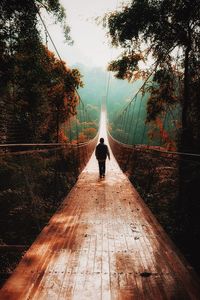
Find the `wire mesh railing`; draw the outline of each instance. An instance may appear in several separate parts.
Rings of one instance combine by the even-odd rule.
[[[23,253],[34,240],[41,230],[48,222],[50,218],[60,205],[62,201],[74,185],[82,169],[83,169],[91,155],[97,142],[97,136],[88,142],[76,144],[66,144],[22,145],[20,150],[20,145],[5,145],[0,147],[0,243],[0,254],[1,284],[8,277],[20,259]]]
[[[168,151],[159,147],[143,145],[126,145],[113,138],[110,133],[108,135],[111,148],[121,168],[128,177],[131,182],[167,232],[197,271],[200,270],[198,241],[200,237],[199,222],[199,218],[200,208],[198,199],[199,187],[199,183],[198,179],[200,175],[200,156],[172,151]],[[185,191],[186,195],[191,200],[184,204],[179,191],[182,190],[181,185],[185,185]],[[187,172],[187,176],[182,177],[183,171]]]
[[[167,149],[176,149],[179,131],[178,120],[180,120],[180,110],[178,106],[174,108],[173,113],[173,117],[170,109],[169,109],[153,122],[147,122],[147,104],[149,95],[148,93],[144,94],[142,93],[138,93],[134,100],[130,102],[127,106],[115,120],[110,120],[109,129],[113,137],[120,142],[130,145],[134,145],[138,144],[143,145],[158,146],[163,147]]]

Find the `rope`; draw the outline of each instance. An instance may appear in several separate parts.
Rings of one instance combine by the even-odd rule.
[[[128,111],[126,119],[125,129],[124,130],[125,134],[124,138],[125,144],[127,142],[129,134],[127,131],[127,126],[129,118],[130,112],[130,107],[131,103],[130,103],[127,109]]]
[[[123,108],[122,109],[120,114],[119,112],[119,115],[115,118],[117,119],[124,110],[126,110],[128,105],[135,100],[139,93],[143,91],[146,84],[150,78],[157,68],[158,64],[158,62],[153,63],[157,65],[155,67],[150,74],[148,76],[142,85],[139,89],[135,94],[128,104],[125,104],[127,105]]]
[[[34,2],[34,4],[37,10],[37,12],[42,23],[48,36],[49,36],[49,38],[54,48],[59,59],[63,66],[64,66],[64,63],[54,42],[49,31],[48,30],[48,29],[40,13],[39,9],[35,4]],[[83,105],[83,109],[87,111],[87,108],[85,108],[85,105],[81,97],[76,88],[77,87],[73,87],[76,92],[77,95],[79,99],[79,102]],[[70,77],[69,80],[71,80]],[[89,117],[87,118],[91,119]],[[88,114],[89,115],[89,111]]]
[[[130,156],[131,158],[134,154],[134,151],[137,150],[141,150],[143,155],[151,155],[152,157],[153,158],[158,159],[158,154],[160,154],[162,153],[168,155],[166,156],[160,155],[159,158],[159,159],[164,160],[170,160],[175,161],[180,160],[180,156],[184,156],[185,157],[181,157],[181,161],[194,164],[200,166],[200,161],[192,160],[191,157],[193,156],[200,157],[200,155],[196,154],[196,155],[188,153],[184,153],[172,151],[168,151],[157,149],[150,148],[146,147],[145,149],[141,149],[135,145],[128,145],[120,142],[111,136],[110,132],[108,132],[109,135],[112,140],[121,147],[124,148],[130,149],[130,153],[129,154],[126,161],[124,171],[127,171],[128,164],[130,160]],[[187,158],[190,156],[190,157],[188,160]]]
[[[156,60],[152,65],[152,66],[155,65],[154,69],[150,72],[148,76],[145,80],[141,87],[140,87],[136,93],[130,101],[130,102],[134,101],[135,97],[141,92],[143,92],[141,91],[145,89],[144,88],[148,81],[152,75],[156,70],[160,62],[160,60]],[[178,45],[179,44],[176,44],[166,52],[166,56],[175,49]],[[123,107],[121,111],[116,118],[116,119],[120,116],[121,112],[122,114],[123,112],[129,104],[126,104],[124,108]]]
[[[2,132],[1,136],[5,136],[7,137],[5,141],[6,143],[6,140],[10,142],[10,145],[13,145],[13,147],[17,145],[29,145],[29,143],[25,144],[26,143],[23,143],[24,138],[22,135],[21,125],[19,124],[18,123],[16,118],[15,117],[15,103],[12,98],[9,98],[12,96],[9,96],[5,106],[4,102],[0,103],[3,113],[1,116],[4,120],[3,124],[0,129],[1,133]],[[36,2],[32,1],[33,7],[36,11],[43,26],[45,30],[46,45],[47,43],[49,38],[61,63],[64,68],[64,63],[62,60],[58,50],[44,21],[41,15],[38,6],[34,3]],[[87,119],[92,123],[94,123],[89,116],[89,113],[76,88],[73,85],[69,87],[76,93],[76,94],[78,98],[80,106],[82,110],[80,113],[80,118],[84,120],[80,120],[81,128],[83,125],[85,129],[87,125],[86,122],[86,117],[85,117],[87,114]],[[57,112],[57,136],[56,143],[52,143],[52,145],[61,145],[64,143],[59,143],[58,138],[59,138],[58,115],[59,112]],[[37,128],[37,123],[38,122],[34,121],[33,126],[35,125]],[[71,77],[67,80],[72,81]],[[4,134],[6,129],[8,133]],[[18,140],[18,144],[14,142]],[[44,143],[40,145],[43,147]],[[49,143],[45,143],[46,146]],[[82,113],[82,117],[81,118],[81,113]],[[7,104],[10,103],[10,105]],[[70,139],[71,141],[71,136]],[[8,144],[3,144],[6,145]]]
[[[138,126],[138,125],[140,114],[142,103],[144,96],[144,94],[142,94],[142,98],[140,99],[140,103],[138,112],[137,116],[136,123],[134,130],[133,139],[133,144],[135,139],[135,138]]]
[[[134,114],[135,107],[136,101],[132,102],[131,105],[132,105],[133,102],[133,104],[133,109],[131,117],[131,122],[130,120],[128,132],[130,133],[133,122]],[[130,137],[131,139],[131,134]],[[129,140],[128,141],[129,143]]]

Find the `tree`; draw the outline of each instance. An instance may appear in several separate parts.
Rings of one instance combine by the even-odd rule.
[[[76,89],[82,85],[80,72],[76,69],[70,70],[63,62],[55,58],[54,54],[49,51],[43,45],[37,25],[39,11],[45,9],[48,13],[53,14],[57,21],[61,22],[65,33],[66,40],[70,43],[69,28],[66,24],[66,20],[64,10],[58,0],[48,1],[38,1],[34,0],[22,1],[11,0],[11,1],[3,0],[0,5],[1,20],[0,21],[0,60],[1,65],[0,70],[0,79],[3,84],[0,88],[1,102],[3,113],[0,120],[2,125],[0,131],[2,142],[43,142],[58,141],[60,124],[66,120],[69,116],[76,113],[76,107],[78,100]]]
[[[199,138],[200,130],[198,125],[200,125],[198,108],[197,99],[197,88],[194,96],[192,92],[194,86],[198,86],[199,80],[199,68],[200,42],[199,34],[200,26],[200,2],[197,0],[193,1],[187,0],[175,0],[177,1],[167,0],[158,1],[150,0],[133,0],[130,4],[123,7],[121,11],[117,11],[107,15],[104,19],[104,25],[108,27],[110,37],[113,45],[122,47],[124,51],[118,59],[110,63],[109,69],[116,72],[116,77],[124,79],[125,78],[131,80],[139,68],[139,62],[148,58],[150,54],[153,56],[158,72],[168,73],[173,69],[173,65],[178,63],[181,67],[183,87],[182,94],[179,94],[182,107],[182,135],[181,139],[180,150],[200,153],[200,142]],[[175,62],[175,53],[182,53]],[[157,81],[158,76],[156,72],[153,79]]]
[[[120,57],[116,60],[110,63],[109,69],[115,72],[118,78],[133,80],[134,73],[139,71],[139,64],[142,60],[147,62],[150,54],[153,58],[155,67],[153,76],[154,83],[150,100],[148,104],[148,118],[156,120],[166,107],[172,105],[176,102],[180,103],[182,111],[179,151],[200,154],[200,41],[200,0],[133,0],[129,5],[125,5],[122,10],[111,13],[104,18],[104,25],[108,27],[108,33],[111,39],[112,45],[122,47],[123,51]],[[199,254],[200,248],[197,247],[200,236],[199,223],[199,215],[200,211],[198,194],[200,181],[199,160],[198,156],[191,157],[180,155],[180,182],[179,180],[180,191],[177,203],[179,215],[182,211],[182,223],[185,228],[184,236],[181,237],[189,247],[197,263],[199,262]],[[180,86],[176,85],[179,81]],[[185,233],[189,231],[190,235]]]

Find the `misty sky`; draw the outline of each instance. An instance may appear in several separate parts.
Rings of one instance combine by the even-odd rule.
[[[106,12],[115,10],[121,4],[120,0],[61,0],[62,5],[64,6],[66,10],[68,23],[71,28],[71,36],[74,41],[74,45],[70,46],[64,43],[64,36],[59,25],[54,25],[52,20],[45,18],[45,22],[62,59],[66,61],[69,66],[71,66],[76,63],[81,63],[88,66],[100,66],[105,68],[108,62],[119,54],[119,50],[109,48],[108,39],[105,35],[106,31],[102,27],[97,25],[94,19],[98,16],[103,16]],[[49,40],[48,45],[49,49],[54,50]]]

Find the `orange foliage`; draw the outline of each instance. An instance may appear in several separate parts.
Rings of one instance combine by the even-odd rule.
[[[95,128],[86,128],[84,131],[84,136],[85,134],[88,138],[92,138],[95,137],[96,133],[97,133],[97,129]]]
[[[155,122],[157,126],[159,129],[160,136],[161,136],[166,148],[168,149],[166,150],[176,150],[176,146],[175,143],[170,137],[167,131],[164,129],[162,120],[160,118],[156,118]]]
[[[81,143],[86,142],[87,141],[87,137],[84,133],[80,133],[78,137],[78,142]]]
[[[64,143],[68,142],[69,139],[68,138],[65,134],[63,130],[60,130],[59,133],[59,141],[60,143]]]

